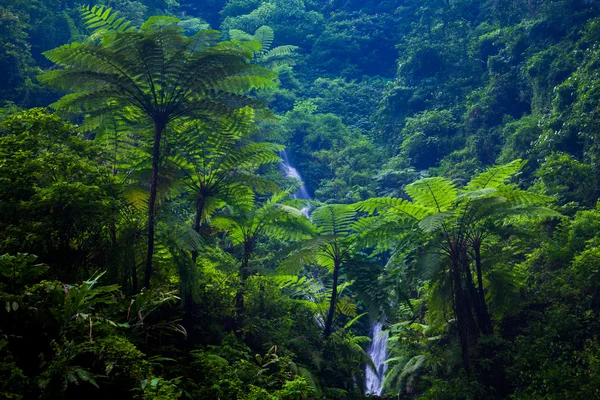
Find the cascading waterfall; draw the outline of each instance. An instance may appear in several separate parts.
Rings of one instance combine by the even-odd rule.
[[[387,369],[387,364],[384,363],[387,357],[387,347],[388,331],[382,331],[382,323],[378,322],[374,322],[371,327],[369,336],[372,340],[368,347],[367,352],[371,358],[377,370],[377,374],[369,367],[367,367],[365,377],[366,394],[372,394],[377,396],[381,395],[384,375]]]
[[[297,169],[291,165],[287,151],[288,150],[284,150],[280,152],[280,156],[283,161],[281,166],[286,177],[293,178],[298,180],[302,183],[302,178]],[[302,184],[298,191],[294,194],[294,198],[298,199],[309,200],[312,198],[303,182]],[[301,210],[307,217],[309,209],[306,207]]]
[[[382,330],[382,324],[379,322],[374,322],[371,327],[369,336],[372,340],[367,350],[368,354],[371,358],[378,372],[379,376],[369,367],[366,371],[365,384],[368,394],[380,395],[382,391],[382,387],[384,375],[387,369],[387,364],[384,363],[387,357],[387,345],[388,333]],[[302,177],[296,168],[292,166],[287,151],[284,150],[280,152],[280,156],[283,160],[281,166],[284,173],[287,177],[296,179],[302,182]],[[298,191],[294,194],[294,198],[306,200],[311,200],[311,196],[303,182]],[[302,211],[308,217],[309,210],[306,206]],[[324,322],[317,318],[317,322],[323,327]],[[315,301],[311,297],[310,300]]]

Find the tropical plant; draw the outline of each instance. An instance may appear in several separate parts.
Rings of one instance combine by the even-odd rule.
[[[311,220],[316,225],[319,236],[299,243],[287,259],[282,262],[280,269],[288,273],[299,272],[298,268],[303,266],[307,262],[314,261],[319,265],[326,268],[332,275],[332,286],[328,309],[324,323],[324,334],[327,338],[333,331],[333,326],[338,300],[339,281],[341,269],[352,265],[355,247],[358,237],[355,229],[356,211],[353,205],[337,204],[333,205],[322,205],[311,212]]]
[[[287,45],[281,45],[272,48],[274,37],[274,31],[270,26],[264,25],[255,30],[254,34],[250,34],[238,29],[233,29],[229,30],[230,39],[241,41],[257,41],[260,45],[260,49],[255,52],[255,63],[266,67],[272,69],[278,66],[285,65],[292,65],[293,61],[292,57],[299,46]]]
[[[239,268],[240,280],[238,292],[236,296],[237,326],[241,327],[244,311],[244,289],[247,278],[254,273],[250,262],[259,240],[267,237],[276,238],[283,241],[297,241],[315,234],[314,227],[301,210],[286,202],[285,199],[290,196],[296,191],[294,187],[274,195],[265,203],[261,205],[256,205],[250,209],[239,208],[233,209],[231,214],[212,217],[211,226],[218,231],[227,232],[229,240],[241,248],[240,270]]]
[[[196,232],[200,234],[202,223],[207,221],[216,210],[227,204],[242,208],[251,209],[254,202],[254,191],[261,193],[278,191],[277,185],[255,173],[257,168],[266,164],[280,162],[278,154],[284,146],[266,142],[252,142],[251,137],[254,132],[253,121],[254,112],[250,109],[246,108],[238,111],[240,120],[246,120],[244,127],[233,126],[225,120],[214,126],[207,126],[199,121],[192,121],[181,128],[174,138],[175,155],[172,161],[178,168],[182,175],[181,180],[193,205],[194,215],[192,226]],[[197,252],[193,252],[193,261],[197,260]]]
[[[211,122],[226,117],[233,117],[238,109],[247,106],[261,107],[260,103],[243,94],[254,88],[263,88],[273,85],[274,73],[249,63],[258,44],[254,42],[218,42],[218,31],[201,31],[190,37],[184,35],[178,19],[171,17],[151,17],[138,29],[129,26],[122,18],[117,19],[110,9],[94,8],[83,10],[84,15],[96,14],[85,22],[99,37],[99,42],[68,44],[45,53],[46,57],[60,67],[46,72],[39,77],[41,81],[59,89],[75,92],[66,95],[53,104],[53,108],[79,113],[82,109],[88,122],[98,124],[98,117],[115,112],[115,108],[128,106],[140,113],[153,128],[152,143],[152,172],[148,203],[148,245],[146,261],[145,286],[149,288],[153,270],[152,260],[154,249],[156,202],[162,142],[166,131],[174,121],[190,118]]]
[[[515,231],[514,225],[525,220],[539,220],[560,215],[546,206],[552,199],[546,196],[522,190],[508,182],[518,174],[524,164],[520,159],[510,163],[493,167],[477,175],[465,186],[460,188],[450,180],[442,177],[424,178],[405,187],[405,191],[413,201],[391,198],[372,198],[361,203],[357,209],[372,213],[378,211],[379,217],[369,217],[371,228],[361,234],[380,241],[379,246],[402,251],[397,247],[402,237],[411,236],[416,228],[427,235],[431,252],[442,256],[449,264],[447,271],[452,287],[452,303],[460,338],[464,369],[469,370],[469,348],[474,345],[480,333],[486,335],[492,333],[492,320],[487,306],[482,260],[482,247],[486,239],[501,229]],[[440,275],[435,279],[444,279]]]

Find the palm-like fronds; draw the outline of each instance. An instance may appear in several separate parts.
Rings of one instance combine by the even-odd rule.
[[[284,146],[265,142],[259,143],[250,141],[254,115],[251,109],[245,108],[238,111],[238,116],[233,122],[229,119],[217,121],[217,124],[206,124],[199,121],[192,121],[182,126],[174,136],[174,146],[176,153],[172,160],[179,168],[182,182],[194,206],[196,214],[194,228],[199,232],[201,223],[208,221],[214,212],[225,204],[231,205],[238,209],[251,210],[254,203],[254,191],[262,193],[279,191],[278,187],[272,182],[255,173],[258,168],[263,165],[280,161],[278,154]]]
[[[312,220],[319,228],[319,233],[326,235],[332,235],[345,236],[351,234],[356,212],[353,206],[341,204],[337,204],[333,205],[326,205],[316,208],[311,215]]]
[[[490,333],[492,328],[487,303],[494,304],[495,311],[503,309],[497,303],[509,300],[502,299],[493,282],[511,275],[489,268],[483,268],[482,253],[486,239],[501,228],[505,230],[513,224],[558,217],[558,213],[547,206],[552,198],[523,190],[509,183],[520,171],[524,164],[520,159],[510,163],[493,167],[477,175],[463,188],[458,187],[451,181],[443,177],[424,178],[409,185],[404,189],[413,201],[394,198],[371,199],[357,204],[357,210],[366,212],[370,215],[353,226],[360,231],[360,239],[367,245],[374,245],[383,250],[403,251],[402,239],[411,237],[416,230],[422,233],[421,240],[428,240],[433,253],[442,257],[434,263],[443,265],[434,276],[420,275],[426,279],[433,279],[433,288],[445,288],[440,303],[453,304],[460,331],[463,360],[468,367],[468,343],[467,332]],[[442,278],[442,274],[450,273],[450,279]],[[432,293],[443,293],[433,289]]]
[[[458,194],[458,190],[452,181],[448,179],[440,177],[433,177],[419,180],[405,187],[406,192],[416,203],[428,208],[433,209],[438,212],[443,212],[451,208],[456,200]]]
[[[201,31],[192,36],[184,35],[178,19],[171,17],[152,17],[138,29],[132,28],[108,8],[81,9],[89,29],[95,29],[101,40],[87,43],[71,43],[45,53],[46,57],[60,67],[46,72],[39,77],[40,81],[59,89],[70,92],[51,106],[57,109],[78,114],[83,112],[87,120],[114,113],[115,108],[127,107],[143,116],[147,123],[153,125],[152,168],[148,201],[148,253],[146,259],[145,285],[149,286],[153,271],[154,229],[162,141],[169,125],[183,119],[194,119],[210,123],[221,120],[234,121],[240,117],[238,110],[250,106],[258,109],[263,108],[261,103],[246,95],[251,89],[262,89],[274,85],[275,73],[249,63],[260,46],[259,42],[218,42],[219,33],[215,31]]]
[[[118,18],[119,12],[112,12],[112,8],[101,6],[82,6],[80,9],[82,17],[88,29],[94,30],[94,33],[105,31],[123,32],[136,30],[136,27],[131,26],[131,22],[122,17]]]
[[[299,47],[291,45],[283,45],[272,48],[274,37],[274,32],[272,28],[266,25],[258,28],[253,35],[240,30],[233,29],[228,32],[231,39],[243,42],[254,41],[260,45],[255,52],[255,64],[262,65],[271,68],[281,65],[289,65],[293,64],[292,57],[294,53]]]
[[[518,159],[509,163],[492,167],[486,171],[479,174],[468,183],[465,189],[469,191],[491,188],[497,188],[501,187],[520,172],[526,162]]]
[[[262,206],[256,207],[249,211],[241,209],[235,210],[232,214],[218,216],[211,219],[211,226],[220,231],[226,232],[235,245],[243,244],[251,247],[258,239],[264,235],[288,241],[296,240],[314,234],[314,227],[299,209],[280,202],[287,196],[291,194],[292,190],[286,190],[274,196]]]

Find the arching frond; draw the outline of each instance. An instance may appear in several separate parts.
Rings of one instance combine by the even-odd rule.
[[[336,303],[336,311],[341,314],[352,318],[356,317],[356,305],[354,302],[347,298],[340,298]]]
[[[299,47],[292,45],[281,45],[283,46],[278,46],[272,49],[265,53],[261,60],[266,62],[270,61],[275,58],[285,57],[293,54]]]
[[[455,184],[447,178],[439,177],[426,178],[421,179],[405,187],[406,192],[416,203],[428,208],[433,209],[438,212],[443,212],[452,207],[456,200],[458,195],[458,190]]]
[[[351,233],[356,215],[355,209],[352,205],[337,204],[335,205],[326,205],[319,207],[312,211],[311,217],[313,221],[319,228],[321,234],[328,235],[336,235],[345,236]]]
[[[434,232],[440,229],[443,224],[449,219],[455,217],[455,212],[451,211],[447,211],[445,212],[441,212],[434,214],[428,216],[419,222],[419,227],[425,232]]]
[[[104,31],[112,31],[121,33],[124,32],[136,30],[136,27],[131,26],[131,22],[123,18],[118,18],[119,12],[112,12],[112,8],[101,6],[95,6],[92,7],[88,6],[80,6],[80,12],[87,28],[93,31],[94,35]]]
[[[218,231],[227,233],[230,240],[235,244],[242,244],[247,236],[242,218],[236,217],[226,216],[218,216],[212,218],[210,222],[211,227]]]
[[[252,35],[241,30],[235,29],[230,29],[229,32],[229,36],[231,40],[244,41],[249,41],[254,39],[253,35]]]
[[[503,186],[512,178],[521,171],[526,162],[518,159],[509,163],[492,167],[475,177],[466,185],[465,189],[469,191],[491,188],[497,188]]]
[[[274,30],[270,27],[265,25],[258,28],[254,33],[253,38],[258,41],[261,45],[261,52],[265,52],[269,51],[273,42],[274,38]]]
[[[358,211],[364,211],[372,214],[377,211],[381,214],[388,212],[395,215],[417,221],[421,220],[434,211],[423,205],[414,203],[404,199],[398,198],[385,197],[383,198],[373,198],[357,203],[356,207]]]

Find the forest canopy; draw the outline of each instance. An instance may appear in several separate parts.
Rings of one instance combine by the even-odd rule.
[[[290,400],[313,399],[590,399],[600,397],[600,232],[600,78],[600,4],[593,0],[452,0],[448,1],[184,0],[7,0],[0,4],[0,294],[0,399],[195,399]]]

